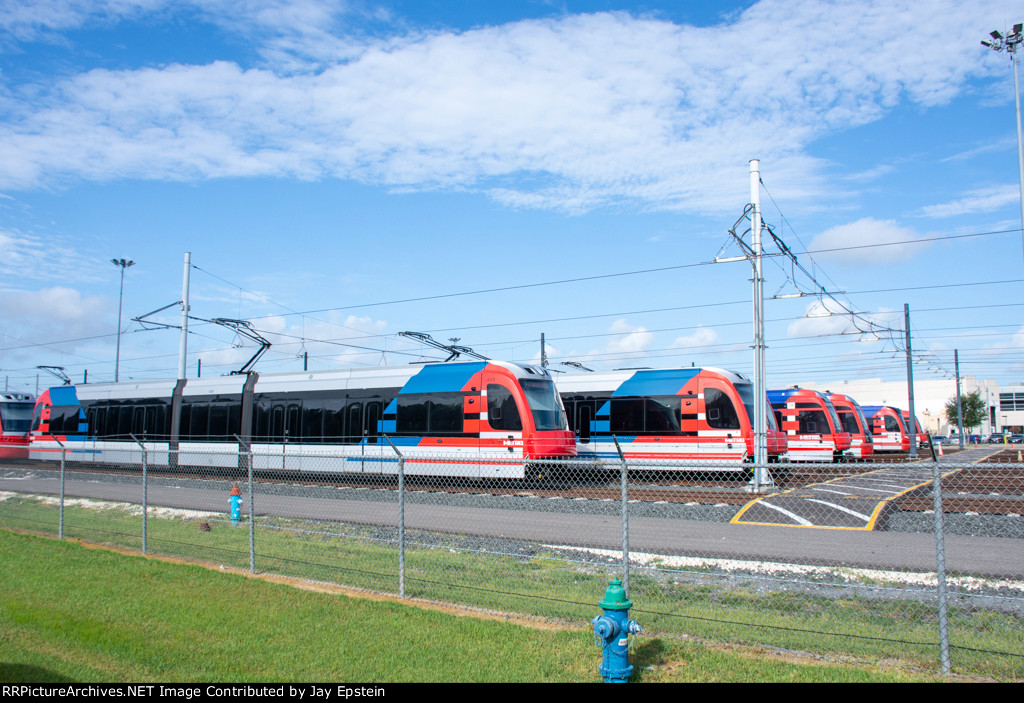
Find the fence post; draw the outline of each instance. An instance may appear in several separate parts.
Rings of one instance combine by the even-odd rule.
[[[629,594],[629,569],[630,565],[629,554],[628,498],[627,477],[627,463],[616,437],[611,435],[620,458],[620,480],[621,502],[622,540],[622,554],[623,588],[627,598]]]
[[[60,477],[60,492],[59,515],[59,539],[63,540],[64,524],[65,485],[65,445],[54,435],[50,434],[49,436],[58,443],[61,448]]]
[[[398,498],[399,506],[398,527],[399,549],[399,591],[400,598],[405,598],[405,527],[404,504],[405,481],[404,468],[404,457],[386,434],[382,436],[389,444],[398,457]]]
[[[940,643],[940,661],[943,675],[949,675],[951,670],[949,647],[947,601],[946,586],[943,513],[939,464],[936,460],[933,464],[933,504],[935,517],[934,521],[937,555],[937,575],[938,614]]]
[[[242,440],[236,433],[235,438],[239,444],[241,454],[245,455],[245,460],[247,472],[249,505],[249,538],[250,572],[255,574],[255,524],[254,503],[253,464],[253,453],[251,445]]]
[[[147,457],[147,453],[143,444],[133,434],[129,434],[130,438],[140,446],[142,453],[142,458],[141,462],[142,468],[142,481],[143,487],[142,500],[143,516],[142,539],[142,550],[143,554],[147,554],[147,527],[148,511],[147,492],[148,488]]]

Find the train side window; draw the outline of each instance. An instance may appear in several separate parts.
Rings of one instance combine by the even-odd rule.
[[[496,384],[487,384],[488,423],[492,429],[502,431],[522,431],[522,423],[520,414],[511,391],[503,386]]]
[[[211,438],[222,438],[227,436],[228,430],[228,408],[226,404],[222,403],[211,403],[209,407],[209,420],[208,433]]]
[[[127,439],[132,431],[132,424],[133,408],[129,406],[123,405],[117,409],[118,417],[116,435]]]
[[[365,425],[365,433],[368,443],[376,445],[379,434],[379,421],[382,416],[383,407],[381,403],[376,401],[366,402],[366,412],[364,417]]]
[[[136,437],[140,437],[144,436],[146,427],[145,423],[146,415],[146,409],[143,405],[142,407],[136,407],[132,409],[131,434]]]
[[[233,439],[235,435],[242,435],[241,420],[241,402],[233,402],[228,405],[227,430],[227,437]]]
[[[275,404],[270,408],[270,420],[269,425],[270,433],[268,438],[272,441],[283,441],[285,434],[285,409],[283,405]]]
[[[303,402],[302,425],[301,432],[304,442],[310,442],[319,443],[323,441],[324,406],[324,401],[312,400],[307,400]]]
[[[188,439],[188,435],[191,425],[191,405],[183,403],[180,410],[179,439]],[[108,423],[110,418],[108,416]]]
[[[431,398],[429,424],[431,434],[444,434],[461,433],[463,429],[464,407],[464,395],[460,393],[446,393],[444,394],[437,394]]]
[[[323,430],[323,434],[325,441],[341,439],[344,433],[344,401],[336,400],[328,400],[324,402]]]
[[[644,432],[644,398],[631,398],[629,399],[611,400],[611,431],[631,435],[636,435]]]
[[[196,440],[204,439],[208,436],[209,414],[209,405],[204,403],[193,403],[192,407],[190,423],[189,439]]]
[[[414,435],[426,435],[428,430],[429,404],[425,396],[399,396],[397,404],[396,430],[399,434]]]
[[[680,400],[675,396],[667,398],[646,398],[645,421],[644,427],[647,433],[662,434],[678,434],[680,430]]]
[[[714,429],[741,429],[740,421],[732,400],[723,392],[717,389],[706,388],[704,392],[705,406],[705,414],[708,426]]]

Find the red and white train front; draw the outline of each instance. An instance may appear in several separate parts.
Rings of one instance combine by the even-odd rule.
[[[29,440],[29,432],[35,400],[31,394],[23,393],[2,393],[0,397],[0,458],[8,459],[19,458],[28,458]]]
[[[828,397],[817,391],[807,389],[793,388],[782,390],[769,390],[767,394],[780,427],[787,434],[790,461],[801,461],[833,462],[851,458],[849,452],[852,440],[850,433],[844,431],[834,407]]]
[[[851,396],[829,392],[828,396],[833,404],[843,429],[851,435],[851,443],[850,452],[853,457],[859,459],[866,459],[874,454],[874,444],[870,426],[859,405]]]

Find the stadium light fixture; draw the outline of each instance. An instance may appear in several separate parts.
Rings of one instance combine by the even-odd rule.
[[[1010,56],[1014,71],[1014,79],[1016,110],[1016,119],[1018,150],[1019,181],[1021,194],[1020,198],[1022,235],[1022,243],[1024,243],[1024,141],[1022,135],[1020,99],[1018,68],[1019,61],[1018,50],[1024,37],[1022,30],[1024,23],[1016,23],[1011,31],[1005,38],[998,30],[990,32],[993,42],[981,41],[982,45],[996,52],[1006,51]]]
[[[120,345],[123,299],[123,291],[124,273],[125,269],[135,264],[134,261],[122,258],[111,260],[113,264],[121,269],[120,278],[119,308],[118,319],[117,341],[115,365],[115,382],[119,382],[119,363]]]

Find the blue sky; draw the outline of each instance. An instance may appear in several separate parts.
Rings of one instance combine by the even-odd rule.
[[[1012,2],[766,0],[759,2],[388,2],[280,0],[38,0],[0,3],[0,372],[7,389],[35,391],[38,365],[63,366],[74,381],[114,379],[119,274],[112,257],[138,262],[126,272],[120,379],[172,378],[177,371],[178,331],[143,330],[129,319],[180,300],[184,252],[192,252],[189,374],[219,375],[240,367],[255,350],[228,330],[201,321],[219,317],[249,320],[274,345],[255,368],[263,372],[299,370],[308,351],[310,369],[408,362],[441,354],[396,334],[409,329],[469,346],[493,358],[537,362],[543,332],[552,365],[574,360],[597,370],[630,366],[711,365],[751,372],[751,265],[711,261],[740,253],[727,233],[750,199],[749,160],[760,159],[764,218],[801,264],[774,255],[765,262],[769,387],[860,378],[905,379],[906,363],[885,330],[903,330],[903,304],[911,306],[917,379],[949,378],[958,348],[962,374],[1024,383],[1024,278],[1011,63],[978,42],[1024,19]],[[177,324],[173,307],[155,319]],[[822,286],[843,304],[814,295]]]

